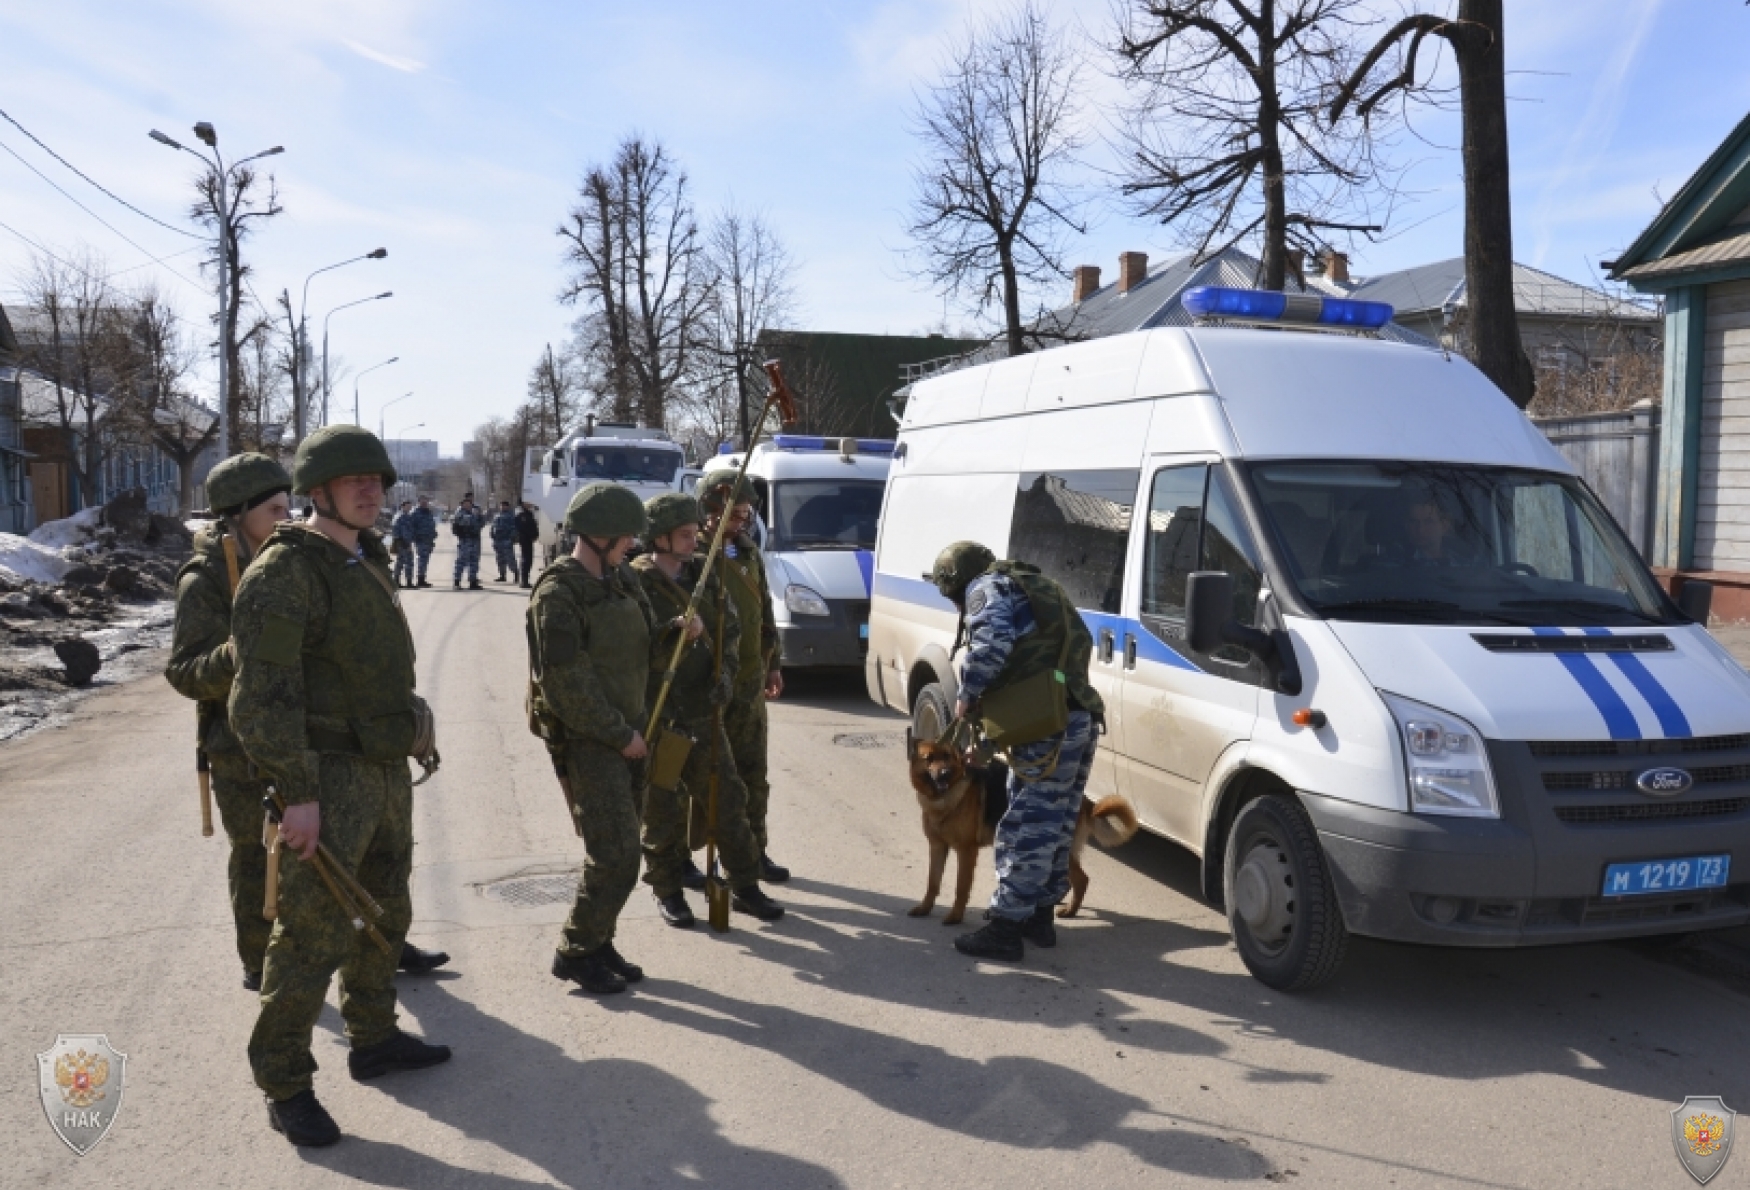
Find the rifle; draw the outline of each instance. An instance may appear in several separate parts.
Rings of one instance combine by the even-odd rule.
[[[211,837],[214,833],[212,806],[212,798],[209,761],[204,749],[197,747],[196,760],[197,783],[199,787],[202,837]]]

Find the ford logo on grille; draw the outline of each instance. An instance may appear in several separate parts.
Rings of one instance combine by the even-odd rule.
[[[1688,791],[1694,785],[1694,779],[1689,772],[1676,768],[1665,767],[1647,770],[1638,777],[1636,785],[1643,793],[1657,797],[1673,797]]]

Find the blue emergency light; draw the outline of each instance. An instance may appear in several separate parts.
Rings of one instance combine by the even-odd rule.
[[[1231,319],[1239,321],[1310,324],[1361,330],[1376,330],[1390,321],[1396,311],[1387,303],[1260,290],[1204,286],[1190,289],[1181,296],[1182,307],[1195,319]]]

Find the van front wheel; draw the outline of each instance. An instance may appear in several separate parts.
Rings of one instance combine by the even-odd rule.
[[[1224,890],[1229,922],[1241,958],[1254,976],[1269,987],[1284,991],[1305,991],[1329,981],[1342,962],[1348,937],[1327,866],[1313,826],[1304,809],[1290,796],[1271,794],[1251,800],[1239,811],[1228,837],[1224,868]]]
[[[913,704],[912,717],[912,738],[916,740],[935,741],[942,736],[952,718],[952,712],[945,689],[938,683],[929,683],[922,688]]]

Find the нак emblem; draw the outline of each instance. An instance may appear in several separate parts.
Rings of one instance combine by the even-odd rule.
[[[1722,1169],[1731,1151],[1736,1113],[1717,1096],[1700,1097],[1692,1096],[1671,1113],[1674,1145],[1680,1161],[1697,1182],[1704,1185]]]
[[[48,1051],[38,1054],[40,1094],[50,1124],[63,1141],[80,1156],[85,1155],[102,1140],[112,1126],[123,1097],[126,1056],[110,1046],[105,1035],[59,1035]]]

